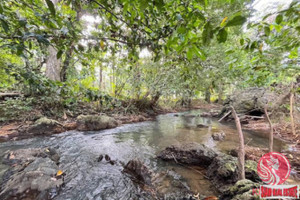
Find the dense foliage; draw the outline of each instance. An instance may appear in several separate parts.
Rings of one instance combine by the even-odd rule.
[[[299,61],[300,3],[294,0],[286,9],[266,15],[263,19],[250,20],[254,12],[250,9],[253,2],[249,0],[203,0],[199,1],[161,0],[39,0],[5,0],[0,2],[0,92],[17,91],[28,97],[32,97],[46,108],[59,107],[71,107],[78,102],[100,101],[102,107],[109,108],[123,105],[122,101],[132,99],[136,101],[149,99],[152,104],[156,104],[159,99],[178,101],[181,105],[189,104],[191,98],[205,96],[206,100],[217,99],[221,101],[226,93],[237,87],[264,86],[291,82],[300,75]]]

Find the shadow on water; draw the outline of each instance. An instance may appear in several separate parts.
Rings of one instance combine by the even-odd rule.
[[[199,115],[202,111],[197,110],[184,113],[178,117],[176,117],[172,114],[161,115],[154,121],[129,124],[113,129],[95,132],[84,132],[71,131],[49,137],[41,137],[18,141],[7,142],[0,144],[1,156],[2,158],[5,151],[24,148],[41,147],[55,147],[61,156],[60,163],[60,167],[66,174],[66,185],[61,192],[55,199],[139,199],[140,189],[133,184],[130,179],[121,172],[123,168],[121,164],[111,165],[105,162],[97,162],[97,157],[101,154],[108,154],[113,159],[126,163],[132,159],[138,158],[156,172],[170,172],[185,185],[195,193],[199,193],[207,196],[214,195],[215,192],[209,181],[205,179],[202,173],[203,169],[196,167],[193,169],[160,161],[155,158],[157,153],[169,145],[180,144],[187,142],[195,142],[202,143],[221,152],[227,152],[238,145],[238,136],[233,124],[221,124],[214,120],[208,118],[196,117],[185,117],[183,114],[192,114]],[[255,132],[245,131],[245,142],[252,146],[262,147],[266,147],[268,142],[267,136]],[[211,134],[221,130],[226,133],[226,139],[221,142],[217,142],[212,139]],[[275,139],[274,147],[277,152],[286,147],[279,141]],[[164,190],[166,193],[172,191],[171,186],[166,183]],[[197,128],[197,124],[204,124],[210,126],[207,128]],[[2,172],[7,169],[5,165],[0,165],[0,177]]]

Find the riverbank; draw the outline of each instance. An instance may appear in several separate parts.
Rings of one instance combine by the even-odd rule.
[[[79,114],[70,113],[64,112],[63,117],[52,116],[54,117],[45,116],[41,115],[42,111],[35,110],[30,113],[29,112],[26,114],[30,115],[30,120],[15,120],[5,121],[0,124],[0,142],[6,142],[4,141],[14,140],[25,139],[37,136],[57,134],[67,131],[74,130],[78,130],[78,120]],[[114,128],[123,124],[126,124],[154,120],[156,116],[161,114],[181,112],[190,110],[195,109],[201,109],[206,110],[217,109],[221,106],[217,104],[209,104],[199,100],[200,101],[193,101],[193,104],[189,107],[163,108],[158,106],[150,110],[140,111],[133,114],[127,113],[129,114],[120,113],[117,109],[104,112],[98,112],[94,109],[85,109],[86,112],[82,111],[79,113],[84,113],[85,116],[90,116],[90,118],[95,118],[98,116],[106,116],[111,119],[116,121],[115,125],[111,127],[102,128],[101,124],[99,129],[90,129],[93,130],[99,130],[109,128]],[[89,127],[84,130],[88,131]],[[44,129],[40,132],[39,129]]]

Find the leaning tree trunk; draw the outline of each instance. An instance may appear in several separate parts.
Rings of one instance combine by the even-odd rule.
[[[57,49],[52,46],[49,46],[48,51],[49,49],[49,55],[46,62],[46,78],[47,76],[50,80],[57,81],[61,81],[60,74],[60,67],[61,63],[60,59],[57,59]]]
[[[265,107],[264,110],[265,115],[267,122],[268,120],[270,130],[269,137],[269,152],[273,152],[273,125],[268,114],[267,107]]]
[[[240,122],[240,120],[233,106],[231,106],[232,112],[233,118],[234,116],[235,121],[239,136],[239,143],[238,160],[238,172],[239,180],[241,180],[245,179],[245,153],[244,142],[244,138]]]

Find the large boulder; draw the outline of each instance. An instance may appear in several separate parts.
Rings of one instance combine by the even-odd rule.
[[[246,114],[250,115],[261,116],[264,112],[264,108],[267,103],[269,109],[274,109],[279,105],[282,103],[285,98],[289,93],[289,90],[272,91],[268,89],[264,88],[263,88],[254,87],[243,90],[238,90],[233,93],[224,103],[224,106],[221,112],[220,116],[222,116],[226,113],[231,110],[230,106],[232,105],[235,109],[237,113],[242,114]]]
[[[51,199],[57,195],[59,191],[63,184],[63,180],[62,176],[56,176],[59,169],[58,165],[59,157],[55,150],[47,148],[48,149],[42,149],[34,148],[32,149],[24,149],[12,151],[6,153],[3,159],[3,164],[10,165],[10,168],[4,173],[0,191],[0,199],[6,200],[13,199]]]
[[[34,135],[52,135],[52,134],[64,132],[65,130],[64,126],[57,121],[55,120],[49,119],[45,117],[41,117],[43,118],[38,119],[34,124],[27,129],[27,132]]]
[[[178,145],[174,145],[166,148],[166,149],[159,153],[157,157],[163,160],[169,160],[186,164],[190,164],[203,166],[207,166],[211,164],[214,159],[217,155],[217,153],[208,147],[202,144],[194,143],[186,143],[188,144]]]
[[[189,165],[196,165],[204,167],[207,169],[206,174],[209,179],[218,191],[222,193],[226,191],[238,181],[238,170],[237,168],[238,162],[237,158],[223,153],[218,153],[212,149],[201,144],[193,143],[189,143],[183,145],[166,147],[166,149],[159,153],[158,158],[168,161],[173,161]],[[257,173],[257,162],[248,159],[245,163],[245,172],[246,178],[252,181],[257,182],[261,182]]]
[[[228,189],[228,188],[238,181],[238,173],[237,168],[238,162],[237,158],[225,154],[221,154],[217,157],[216,157],[208,168],[207,172],[207,176],[208,176],[215,187],[222,193]],[[257,164],[256,162],[251,160],[247,160],[245,163],[245,172],[246,178],[255,182],[260,182],[259,175],[258,177],[257,170]]]
[[[94,131],[112,128],[114,128],[118,126],[118,122],[113,118],[106,115],[81,115],[77,117],[77,130],[84,131]]]

